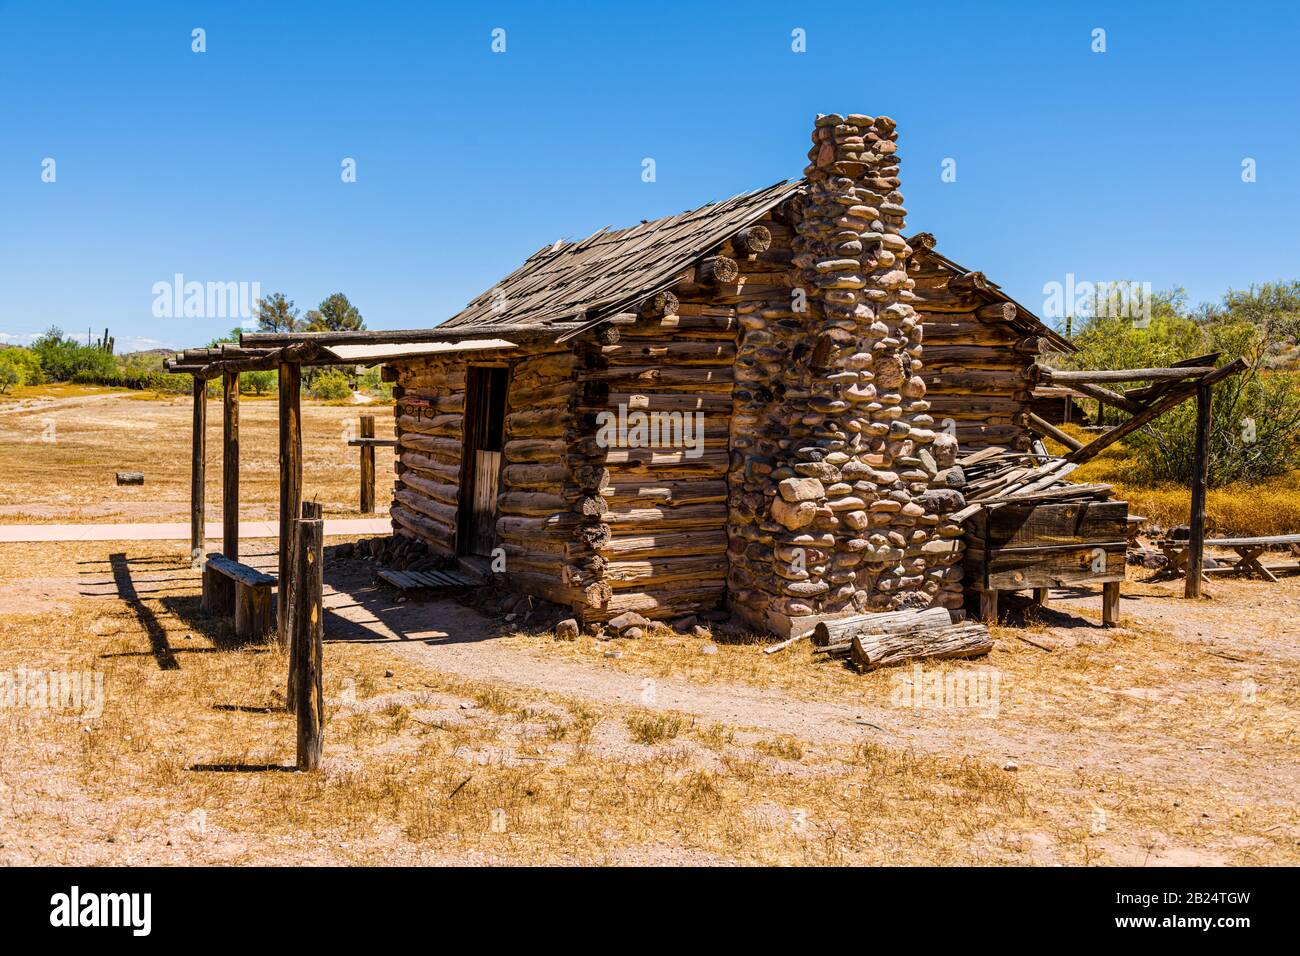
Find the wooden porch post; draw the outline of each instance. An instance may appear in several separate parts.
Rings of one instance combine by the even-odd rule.
[[[360,449],[360,511],[367,514],[375,511],[375,446],[371,444],[363,444]],[[360,438],[365,439],[375,439],[375,415],[361,415],[360,420]]]
[[[300,393],[301,367],[294,362],[279,365],[279,478],[280,486],[278,586],[277,605],[277,639],[282,646],[288,647],[290,639],[294,537],[295,531],[294,523],[298,516],[301,504],[301,436]]]
[[[195,374],[193,381],[191,492],[191,567],[197,569],[203,566],[205,534],[205,473],[207,380]]]
[[[223,376],[223,503],[222,509],[223,531],[223,555],[237,562],[239,554],[239,390],[240,372],[224,371]]]
[[[1197,409],[1196,441],[1192,484],[1189,544],[1185,585],[1185,598],[1201,597],[1206,514],[1205,509],[1210,451],[1209,444],[1211,421],[1212,387],[1203,383],[1198,386],[1196,395]]]
[[[314,770],[319,768],[322,754],[323,702],[322,684],[323,594],[323,521],[319,519],[303,519],[295,522],[296,535],[293,598],[293,637],[291,649],[291,687],[295,689],[295,700],[289,705],[296,715],[297,735],[297,766],[299,770]]]
[[[297,699],[298,673],[296,659],[299,652],[299,643],[308,632],[299,630],[296,616],[293,616],[294,624],[290,648],[290,663],[286,685],[286,707],[291,712],[297,712]],[[323,507],[318,501],[301,501],[302,520],[295,522],[295,549],[300,546],[303,525],[309,522],[318,523],[323,532]],[[295,589],[301,578],[300,553],[295,551]],[[295,601],[303,597],[295,592]],[[294,609],[291,614],[298,615],[298,610]],[[307,594],[306,599],[312,599]],[[320,603],[319,596],[316,603]]]

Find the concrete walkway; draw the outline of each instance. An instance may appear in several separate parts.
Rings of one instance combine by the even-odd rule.
[[[0,543],[74,541],[190,540],[190,525],[184,522],[169,523],[0,525]],[[325,536],[343,535],[388,534],[392,527],[391,519],[385,517],[369,519],[325,519]],[[240,523],[240,538],[278,538],[278,521],[245,521]],[[221,524],[208,523],[206,540],[221,541]]]

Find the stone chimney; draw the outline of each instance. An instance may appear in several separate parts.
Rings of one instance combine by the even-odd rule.
[[[781,634],[801,629],[800,619],[961,603],[961,527],[942,516],[965,505],[958,492],[930,489],[939,473],[954,464],[956,439],[935,432],[921,376],[922,331],[906,266],[912,252],[903,236],[905,214],[899,189],[895,123],[887,117],[830,114],[816,119],[805,191],[784,211],[795,228],[791,304],[741,317],[744,331],[738,352],[736,412],[758,419],[732,468],[733,508],[748,505],[753,529],[732,531],[732,610]]]

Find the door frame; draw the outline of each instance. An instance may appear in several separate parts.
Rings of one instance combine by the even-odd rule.
[[[498,377],[500,383],[499,416],[500,452],[504,449],[510,380],[510,364],[502,362],[475,362],[467,365],[462,433],[463,442],[457,517],[456,551],[459,556],[471,556],[476,526],[474,503],[476,488],[476,460],[485,438],[492,432],[488,418],[493,412],[492,379]],[[496,543],[495,522],[500,491],[500,478],[505,462],[503,453],[496,472],[497,491],[493,501],[492,533],[493,547]]]

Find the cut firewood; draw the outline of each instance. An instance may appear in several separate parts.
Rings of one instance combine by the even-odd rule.
[[[985,655],[993,649],[994,643],[986,627],[976,622],[971,622],[900,634],[857,634],[852,640],[852,658],[856,667],[864,672],[911,660],[953,658],[970,658]]]
[[[866,634],[899,632],[916,627],[938,628],[953,623],[955,613],[945,608],[930,608],[922,610],[910,610],[858,615],[818,622],[813,632],[813,644],[819,648],[845,643],[858,633]]]

